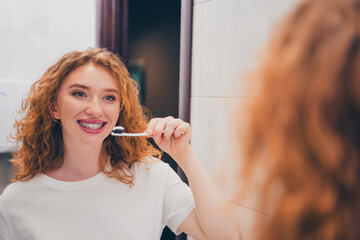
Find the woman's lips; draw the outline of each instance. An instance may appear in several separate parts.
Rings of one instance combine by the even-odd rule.
[[[87,133],[93,134],[97,134],[102,132],[104,129],[104,127],[107,123],[103,121],[99,120],[79,120],[77,121],[81,129]]]

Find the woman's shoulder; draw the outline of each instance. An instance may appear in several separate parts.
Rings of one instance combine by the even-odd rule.
[[[0,199],[1,199],[15,195],[22,189],[25,183],[26,182],[18,182],[20,181],[9,184],[5,189],[4,188],[2,195],[1,193]]]
[[[157,174],[164,173],[164,174],[172,170],[168,163],[166,163],[159,159],[152,157],[147,157],[136,162],[132,167],[135,174],[141,172],[150,174],[155,173]]]
[[[9,184],[6,188],[5,188],[0,196],[0,211],[7,206],[13,202],[22,195],[21,190],[23,184],[20,182],[17,182]]]
[[[28,195],[32,193],[34,189],[39,185],[37,183],[39,175],[34,177],[26,181],[20,181],[14,182],[10,184],[4,189],[2,194],[0,196],[0,205],[5,202],[13,202],[17,201],[23,197]]]
[[[163,161],[156,158],[150,157],[141,160],[137,162],[132,166],[132,170],[134,174],[135,180],[135,184],[136,186],[136,182],[143,181],[147,182],[148,181],[152,182],[156,181],[157,185],[162,185],[166,183],[169,175],[173,174],[172,173],[176,174],[172,168],[170,167],[168,163],[163,162]]]

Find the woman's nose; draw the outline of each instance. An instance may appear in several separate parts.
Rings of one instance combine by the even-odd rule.
[[[99,99],[95,98],[93,98],[90,102],[89,100],[88,105],[86,109],[86,114],[90,115],[94,117],[96,117],[101,116],[102,112],[101,104],[100,103]]]

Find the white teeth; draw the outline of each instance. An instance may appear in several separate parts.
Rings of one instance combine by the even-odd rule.
[[[93,129],[100,129],[103,125],[103,123],[88,123],[80,122],[80,125],[86,128]]]

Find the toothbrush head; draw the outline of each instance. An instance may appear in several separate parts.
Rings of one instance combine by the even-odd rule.
[[[112,131],[112,133],[119,134],[123,133],[124,131],[124,127],[120,126],[115,126]]]
[[[113,136],[118,136],[135,137],[140,137],[142,136],[147,137],[151,136],[149,134],[144,132],[142,133],[125,133],[124,131],[124,127],[120,126],[115,126],[112,131],[111,134]]]

